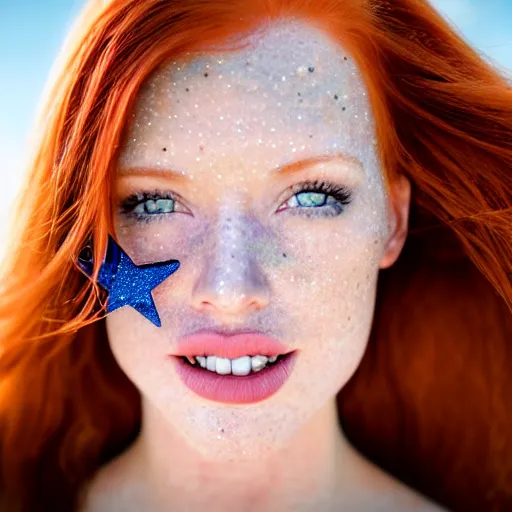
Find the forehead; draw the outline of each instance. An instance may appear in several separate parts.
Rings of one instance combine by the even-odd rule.
[[[230,52],[221,51],[165,63],[149,77],[139,90],[129,129],[120,157],[120,167],[172,168],[184,171],[205,161],[211,166],[228,158],[235,165],[261,162],[264,155],[265,164],[271,167],[320,154],[339,154],[359,160],[365,168],[376,166],[374,127],[366,89],[356,64],[348,53],[324,31],[304,21],[282,20],[248,35],[245,48]]]

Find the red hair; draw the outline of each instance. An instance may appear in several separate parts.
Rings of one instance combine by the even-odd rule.
[[[119,145],[139,87],[155,68],[170,58],[190,58],[191,53],[218,51],[218,44],[280,17],[294,16],[318,25],[340,42],[358,63],[367,85],[377,124],[380,155],[387,184],[400,173],[412,182],[410,233],[401,256],[391,268],[380,271],[375,316],[367,352],[355,375],[338,396],[340,419],[348,438],[362,453],[409,484],[450,508],[461,510],[510,510],[512,506],[512,410],[508,401],[512,388],[512,92],[506,80],[475,53],[424,0],[113,0],[105,7],[97,0],[87,5],[72,32],[40,120],[40,135],[20,203],[24,205],[14,227],[2,273],[0,303],[0,410],[1,490],[21,510],[71,510],[86,479],[137,437],[140,420],[140,394],[118,367],[109,348],[102,313],[102,297],[95,282],[78,271],[74,261],[89,236],[94,238],[96,262],[104,252],[107,233],[113,233],[111,194]]]

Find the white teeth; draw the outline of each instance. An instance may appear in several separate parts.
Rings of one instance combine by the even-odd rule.
[[[248,375],[251,371],[251,356],[244,356],[233,360],[231,364],[232,370],[233,375],[243,376]]]
[[[266,356],[258,355],[251,358],[251,366],[253,371],[255,372],[259,371],[264,368],[269,360]]]
[[[216,360],[216,373],[223,375],[231,374],[231,360],[227,358],[220,358],[219,356]]]
[[[267,366],[267,364],[275,362],[278,357],[277,355],[269,357],[262,355],[254,356],[243,356],[236,359],[232,359],[213,356],[197,356],[194,358],[187,356],[188,361],[194,365],[198,363],[200,367],[221,375],[227,375],[231,374],[239,376],[244,376],[248,375],[252,372],[256,372],[260,371]]]
[[[206,366],[207,370],[214,372],[216,371],[216,356],[208,356],[206,359]]]
[[[206,368],[206,357],[202,356],[196,356],[196,359],[199,364],[202,368]]]

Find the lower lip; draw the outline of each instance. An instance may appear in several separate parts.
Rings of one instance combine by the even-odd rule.
[[[213,401],[225,403],[244,404],[259,402],[269,397],[278,391],[287,380],[291,373],[296,357],[296,352],[292,352],[274,364],[259,371],[246,376],[220,375],[197,366],[193,366],[176,356],[172,356],[176,363],[178,374],[184,384],[199,396]]]

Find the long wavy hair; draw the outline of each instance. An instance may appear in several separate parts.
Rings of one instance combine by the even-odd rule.
[[[358,370],[338,396],[340,422],[349,440],[366,456],[403,481],[453,510],[503,511],[512,509],[512,256],[512,93],[509,82],[459,36],[425,0],[113,0],[107,3],[97,0],[87,3],[64,44],[37,126],[37,137],[2,269],[0,303],[0,490],[14,510],[75,510],[82,485],[103,465],[125,449],[137,436],[140,426],[140,394],[115,362],[108,344],[104,319],[104,296],[95,281],[108,234],[113,232],[111,193],[117,157],[127,120],[139,87],[151,72],[169,58],[191,58],[195,52],[208,53],[241,34],[282,17],[296,17],[315,24],[340,41],[356,60],[367,85],[377,125],[380,156],[387,186],[395,175],[404,174],[413,184],[408,239],[398,261],[379,275],[375,316],[366,354]],[[74,264],[82,247],[92,236],[96,263],[93,279],[86,278]]]

